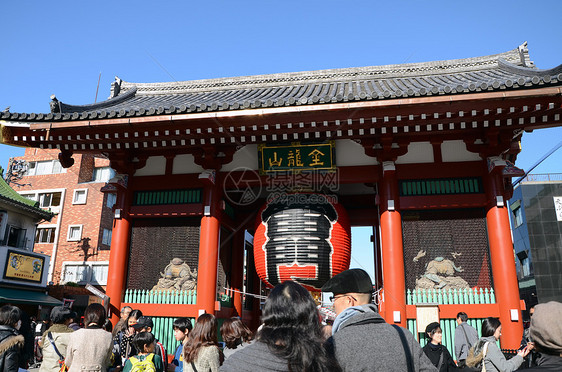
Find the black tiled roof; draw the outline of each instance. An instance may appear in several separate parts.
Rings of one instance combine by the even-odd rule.
[[[328,103],[470,93],[475,92],[534,88],[547,85],[562,85],[562,65],[548,70],[538,70],[530,60],[526,42],[516,49],[495,55],[453,60],[380,66],[252,76],[163,83],[130,83],[117,78],[111,89],[111,98],[103,102],[81,106],[62,103],[53,97],[50,114],[38,114],[0,113],[0,119],[38,121],[60,121],[142,116],[196,112],[209,112],[287,106],[324,104]]]

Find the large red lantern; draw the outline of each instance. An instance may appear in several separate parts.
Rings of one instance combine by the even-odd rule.
[[[254,239],[254,258],[258,275],[268,286],[272,287],[286,280],[293,280],[312,291],[319,291],[322,285],[333,276],[349,268],[351,247],[351,235],[349,219],[344,208],[335,201],[335,197],[313,194],[289,194],[269,202],[259,211]]]

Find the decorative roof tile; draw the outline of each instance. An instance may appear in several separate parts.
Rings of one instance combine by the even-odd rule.
[[[0,113],[0,119],[44,121],[77,120],[142,116],[196,112],[207,112],[283,106],[312,105],[329,103],[454,94],[511,89],[526,89],[546,85],[562,85],[562,65],[548,70],[538,70],[530,60],[526,42],[517,48],[507,52],[488,56],[463,59],[391,65],[276,74],[176,82],[156,83],[130,83],[117,78],[111,88],[111,98],[102,102],[81,106],[62,103],[53,96],[50,114],[26,114]]]

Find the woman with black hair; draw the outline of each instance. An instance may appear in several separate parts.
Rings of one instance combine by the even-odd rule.
[[[439,372],[450,372],[457,371],[458,369],[452,357],[447,348],[442,345],[442,330],[438,322],[433,322],[428,324],[425,331],[426,335],[429,339],[429,341],[422,349],[429,359]]]
[[[469,367],[475,367],[478,365],[474,362],[480,360],[480,355],[482,356],[481,363],[484,363],[486,372],[512,372],[518,369],[523,362],[524,358],[529,352],[530,348],[526,347],[518,351],[517,355],[509,360],[507,360],[497,345],[497,342],[501,336],[501,323],[498,318],[488,317],[482,321],[482,332],[480,340],[473,346],[473,354],[476,358],[473,357],[470,352],[466,362]]]
[[[111,334],[102,328],[106,318],[105,308],[100,303],[92,303],[85,309],[84,316],[84,320],[85,328],[80,329],[72,333],[67,347],[65,363],[69,368],[69,372],[105,372],[111,363],[112,347],[113,343]]]
[[[18,333],[22,323],[22,311],[17,307],[9,305],[5,305],[0,310],[0,371],[5,372],[17,372],[22,358],[22,350],[24,346],[24,336]]]
[[[288,371],[295,372],[334,372],[341,371],[336,361],[329,358],[323,345],[322,327],[315,302],[307,290],[293,281],[285,281],[274,288],[266,301],[262,318],[263,324],[256,337],[256,341],[230,356],[220,370],[226,372]]]

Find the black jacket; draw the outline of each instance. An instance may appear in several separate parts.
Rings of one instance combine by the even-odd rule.
[[[443,360],[439,372],[449,372],[458,371],[459,369],[457,368],[455,363],[447,348],[440,344],[436,347],[428,342],[423,348],[424,353],[425,353],[432,363],[433,365],[437,367],[442,353],[443,353]]]
[[[562,371],[562,357],[554,355],[542,354],[538,360],[538,364],[536,367],[520,370],[523,371],[529,371],[527,372],[536,371],[558,371],[556,372]]]
[[[22,349],[24,345],[24,336],[20,335],[17,330],[11,327],[3,325],[0,325],[0,371],[5,372],[18,372],[20,360],[22,353]]]

